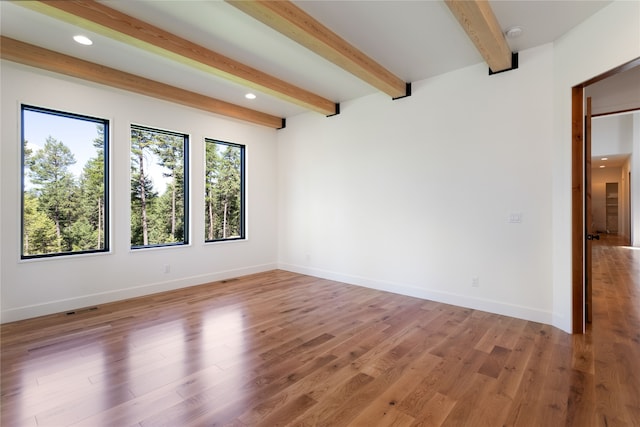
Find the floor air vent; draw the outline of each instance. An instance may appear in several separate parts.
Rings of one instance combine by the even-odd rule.
[[[66,313],[67,316],[72,315],[98,310],[98,307],[96,306],[92,307],[86,308],[75,310],[74,310],[67,312]]]

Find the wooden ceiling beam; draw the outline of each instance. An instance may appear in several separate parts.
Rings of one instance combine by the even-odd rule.
[[[492,10],[488,0],[445,0],[445,2],[464,30],[486,62],[493,73],[495,73],[511,69],[512,65],[512,53],[501,28]]]
[[[279,32],[354,75],[393,98],[398,98],[410,95],[408,84],[351,44],[345,40],[291,2],[283,0],[271,1],[225,0],[230,4]]]
[[[205,111],[276,129],[284,127],[285,120],[282,118],[229,103],[142,77],[39,47],[6,37],[0,36],[0,57],[6,60],[105,85],[172,102]]]
[[[48,1],[20,1],[15,3],[91,31],[201,70],[251,88],[328,116],[335,114],[337,109],[336,103],[253,68],[168,32],[160,28],[111,8],[92,0],[52,0]]]

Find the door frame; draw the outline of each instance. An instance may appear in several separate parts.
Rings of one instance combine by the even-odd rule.
[[[572,224],[571,228],[572,238],[572,334],[582,334],[586,332],[585,311],[585,252],[586,246],[585,205],[585,146],[584,142],[585,104],[584,93],[586,87],[612,76],[628,70],[640,65],[640,58],[635,59],[572,87],[572,111],[571,115],[572,125],[572,173],[571,177],[572,193]]]

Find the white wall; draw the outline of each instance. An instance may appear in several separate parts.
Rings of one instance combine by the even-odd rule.
[[[593,118],[592,123],[592,157],[623,154],[630,154],[633,150],[633,114],[627,114],[607,116]]]
[[[490,77],[484,63],[413,84],[412,97],[394,101],[383,95],[374,95],[341,105],[342,114],[328,119],[309,113],[289,120],[286,128],[278,134],[279,181],[279,259],[281,268],[368,286],[550,323],[552,319],[551,256],[551,157],[553,94],[553,53],[550,45],[520,53],[520,69]],[[522,213],[522,223],[507,223],[509,213]],[[475,277],[479,279],[479,287],[471,287]]]
[[[310,113],[289,119],[287,128],[278,134],[279,256],[280,268],[544,322],[571,332],[571,87],[640,56],[640,2],[614,2],[553,44],[520,53],[520,69],[489,77],[483,63],[414,84],[412,97],[392,102],[380,94],[342,104],[342,115],[326,119]],[[520,225],[506,222],[509,212],[523,213]],[[470,286],[474,277],[479,278],[479,287]]]
[[[275,130],[246,124],[165,102],[64,77],[3,61],[1,65],[2,121],[1,169],[0,176],[1,292],[2,322],[10,321],[65,310],[272,269],[276,267],[276,168]],[[111,159],[111,227],[112,233],[111,254],[62,257],[20,261],[20,133],[19,114],[21,102],[28,104],[107,118],[112,124]],[[129,135],[131,123],[190,133],[191,197],[191,244],[187,246],[131,251],[129,247],[129,167]],[[246,145],[248,232],[246,241],[204,244],[204,204],[203,199],[204,137],[214,138]],[[165,264],[170,264],[171,273],[164,273]]]

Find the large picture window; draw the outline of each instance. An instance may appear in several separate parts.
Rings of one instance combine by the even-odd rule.
[[[25,105],[21,105],[22,141],[22,246],[21,255],[23,259],[93,252],[103,252],[109,250],[108,213],[108,138],[109,124],[108,120]]]
[[[205,142],[206,150],[205,193],[205,241],[215,241],[241,239],[245,239],[244,178],[244,165],[245,147],[237,144],[207,139]]]
[[[131,126],[131,248],[138,248],[173,245],[188,244],[188,135],[138,126]]]

